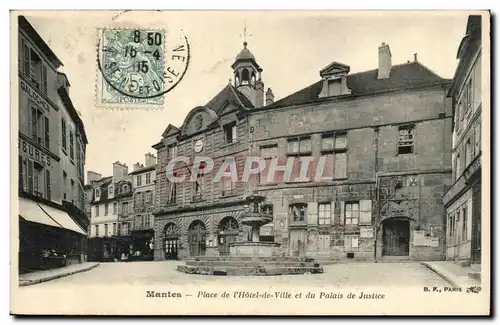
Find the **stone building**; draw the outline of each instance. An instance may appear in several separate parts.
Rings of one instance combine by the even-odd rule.
[[[156,176],[156,157],[150,153],[145,154],[145,165],[137,163],[133,166],[133,171],[128,175],[131,179],[133,194],[133,209],[131,227],[129,227],[131,231],[131,243],[133,247],[133,251],[137,258],[145,260],[153,260],[154,224],[154,196]]]
[[[83,122],[78,112],[73,105],[69,93],[70,85],[66,76],[56,70],[63,64],[23,15],[18,20],[19,124],[18,142],[19,154],[19,229],[20,233],[19,264],[21,271],[57,266],[61,263],[75,263],[84,262],[86,258],[86,231],[89,221],[84,211],[84,199],[83,192],[85,153],[87,140]]]
[[[156,172],[155,260],[184,258],[190,255],[223,255],[229,253],[229,243],[245,236],[239,221],[245,206],[246,185],[240,182],[234,182],[229,178],[221,182],[213,182],[214,173],[203,174],[204,162],[192,159],[196,156],[210,157],[214,162],[213,170],[218,170],[227,157],[233,157],[235,164],[240,167],[244,165],[248,150],[248,126],[247,113],[249,109],[264,106],[264,86],[261,76],[262,70],[245,44],[232,66],[234,71],[234,85],[229,84],[205,105],[192,108],[180,128],[169,125],[162,135],[161,141],[153,146],[157,151],[158,161]],[[177,177],[186,177],[187,181],[178,183],[168,181],[166,175],[166,164],[178,156],[189,157],[191,161],[184,164],[179,164],[175,171]],[[200,176],[191,181],[192,173]]]
[[[481,57],[482,53],[481,36],[481,16],[469,16],[466,29],[466,34],[459,45],[457,57],[460,61],[456,70],[448,95],[453,101],[453,144],[452,148],[453,162],[453,168],[452,185],[443,198],[446,209],[447,238],[446,253],[446,259],[458,261],[465,264],[474,263],[481,263],[481,128],[482,101],[481,96]]]
[[[180,128],[169,125],[154,148],[158,150],[155,259],[182,258],[192,255],[223,255],[228,253],[228,243],[237,240],[246,240],[247,232],[240,223],[239,217],[246,208],[244,200],[251,192],[266,197],[264,210],[273,216],[273,223],[261,229],[260,240],[278,241],[282,255],[297,256],[311,256],[325,260],[390,258],[419,260],[442,259],[444,250],[442,196],[451,179],[451,105],[445,94],[450,81],[442,78],[417,61],[416,53],[412,62],[393,65],[389,45],[382,43],[378,50],[379,64],[377,69],[351,74],[349,65],[334,62],[318,72],[321,80],[276,102],[270,88],[265,94],[261,74],[262,70],[246,44],[233,65],[235,84],[226,87],[206,105],[194,108],[188,115]],[[260,174],[246,182],[212,182],[214,173],[208,173],[191,182],[172,183],[167,180],[166,164],[177,156],[208,156],[214,160],[214,172],[220,168],[224,157],[233,155],[240,181],[247,157],[261,157],[266,163]],[[173,172],[175,176],[189,176],[207,165],[191,159],[188,163],[178,162]],[[273,160],[281,170],[273,175],[268,172]],[[302,175],[303,160],[312,162]],[[282,171],[290,160],[289,175]],[[322,170],[320,179],[313,177]]]
[[[127,165],[117,161],[113,163],[113,176],[102,178],[101,175],[94,172],[88,172],[88,180],[93,189],[90,201],[91,221],[89,235],[89,259],[96,261],[106,261],[113,260],[118,257],[123,250],[129,253],[130,231],[130,222],[128,218],[133,215],[132,196],[132,185],[128,173],[128,169]]]

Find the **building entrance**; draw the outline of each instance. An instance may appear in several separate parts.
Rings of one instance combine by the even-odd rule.
[[[410,223],[408,220],[396,219],[388,219],[383,222],[383,256],[409,256],[410,229]]]

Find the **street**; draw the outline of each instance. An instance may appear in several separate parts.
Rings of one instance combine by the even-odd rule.
[[[399,263],[344,263],[328,265],[323,265],[324,273],[320,274],[265,276],[250,277],[246,276],[212,276],[187,274],[176,271],[176,267],[182,261],[162,261],[159,262],[102,263],[92,270],[31,286],[21,287],[20,290],[29,290],[35,287],[39,289],[86,285],[124,285],[128,284],[135,285],[205,285],[237,283],[241,285],[288,284],[319,286],[324,285],[342,287],[382,286],[386,288],[390,287],[413,286],[419,287],[428,286],[445,286],[446,282],[440,277],[424,266],[417,262]]]

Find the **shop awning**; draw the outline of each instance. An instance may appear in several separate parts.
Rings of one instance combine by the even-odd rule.
[[[83,231],[81,227],[75,222],[67,212],[60,210],[54,208],[44,204],[38,203],[38,204],[43,210],[60,224],[63,228],[79,233],[83,235],[87,235],[85,231]]]
[[[23,198],[19,198],[19,214],[24,220],[32,222],[42,224],[54,227],[62,227],[41,209],[37,203],[37,202],[33,201]]]
[[[76,232],[83,235],[87,235],[65,211],[56,209],[46,205],[25,198],[19,197],[19,215],[24,219],[31,222],[42,224],[58,228],[61,228]]]

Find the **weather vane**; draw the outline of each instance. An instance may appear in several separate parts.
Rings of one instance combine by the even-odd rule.
[[[248,43],[247,42],[247,37],[253,36],[252,35],[247,33],[247,29],[246,22],[245,20],[244,27],[243,35],[240,35],[240,37],[242,36],[244,41],[243,44],[246,47]]]

